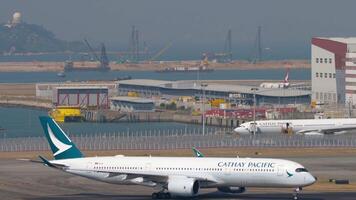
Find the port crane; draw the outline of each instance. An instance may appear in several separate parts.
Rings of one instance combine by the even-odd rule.
[[[159,57],[167,50],[171,47],[173,43],[171,42],[169,43],[156,54],[155,55],[151,57],[149,61],[153,61],[157,59]]]
[[[108,70],[110,69],[109,64],[109,60],[106,53],[106,49],[104,43],[101,44],[101,53],[100,57],[99,57],[90,44],[87,39],[84,39],[85,44],[86,44],[91,52],[94,56],[96,61],[100,62],[99,63],[98,68],[100,68],[102,70]]]

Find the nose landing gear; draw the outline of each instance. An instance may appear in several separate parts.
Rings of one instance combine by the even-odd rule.
[[[295,189],[293,195],[293,200],[298,200],[299,198],[299,193],[302,189],[303,188],[299,187]]]

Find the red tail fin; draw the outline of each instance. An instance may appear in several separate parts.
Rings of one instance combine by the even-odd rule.
[[[284,83],[289,83],[289,69],[290,71],[289,67],[286,72],[285,78],[284,79]]]

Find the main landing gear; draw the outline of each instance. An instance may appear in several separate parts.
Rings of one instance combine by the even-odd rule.
[[[163,191],[156,193],[152,193],[152,199],[171,199],[171,197],[170,193],[166,192],[161,192]]]
[[[293,200],[298,200],[299,198],[299,193],[302,189],[303,188],[299,187],[295,189],[293,195]]]

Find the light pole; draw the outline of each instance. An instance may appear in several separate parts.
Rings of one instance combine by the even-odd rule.
[[[348,118],[351,118],[352,114],[352,99],[350,96],[348,103]]]
[[[254,87],[256,88],[251,88],[251,89],[253,92],[253,128],[252,132],[253,130],[253,135],[255,135],[257,126],[256,125],[256,91],[258,91],[258,88]]]
[[[205,135],[205,89],[208,85],[205,83],[201,83],[202,93],[203,91],[202,105],[203,103],[202,108],[202,119],[203,117],[202,121],[203,119],[202,126],[202,134]]]

